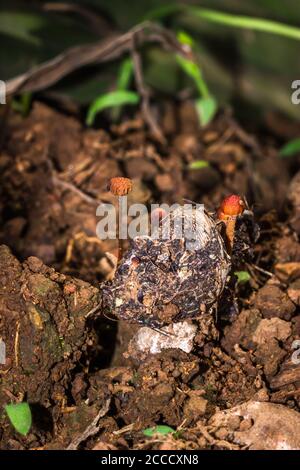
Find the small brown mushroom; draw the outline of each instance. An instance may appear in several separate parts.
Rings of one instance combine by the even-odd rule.
[[[124,240],[120,239],[119,213],[120,207],[120,198],[127,196],[132,190],[133,186],[132,180],[128,178],[124,177],[114,177],[109,180],[108,189],[113,195],[118,197],[117,204],[118,214],[116,228],[117,233],[116,234],[118,242],[118,250],[117,265],[119,264],[123,256],[124,250]]]
[[[131,192],[133,187],[131,179],[124,177],[115,177],[110,179],[108,187],[111,193],[116,196],[124,196]]]

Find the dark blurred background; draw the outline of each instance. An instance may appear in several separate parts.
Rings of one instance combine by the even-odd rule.
[[[177,5],[198,6],[241,15],[248,15],[282,22],[300,28],[300,5],[298,0],[217,0],[190,1],[178,2],[167,0],[75,0],[68,2],[21,1],[17,2],[0,0],[0,79],[7,80],[60,53],[72,46],[93,42],[106,37],[116,31],[126,31],[131,27],[152,16],[175,32],[184,31],[193,38],[197,46],[197,52],[204,76],[211,92],[221,104],[231,103],[240,117],[258,118],[274,111],[296,120],[300,120],[300,106],[291,104],[291,84],[293,80],[300,79],[299,40],[268,33],[230,27],[206,21],[195,16],[187,9],[178,13],[172,9]],[[75,73],[56,84],[53,90],[74,99],[78,103],[87,105],[99,95],[113,88],[119,66],[117,62],[88,67]],[[186,77],[183,77],[173,56],[164,52],[157,45],[144,50],[143,58],[146,83],[157,93],[173,96],[184,88]],[[79,7],[79,11],[53,11],[71,2]]]

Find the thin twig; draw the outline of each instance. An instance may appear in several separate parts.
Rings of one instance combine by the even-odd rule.
[[[53,175],[52,180],[53,184],[59,186],[76,194],[82,199],[88,203],[90,204],[97,205],[102,204],[102,201],[94,198],[90,196],[78,188],[73,184],[62,180]]]
[[[131,54],[133,62],[136,87],[140,96],[141,96],[142,103],[141,107],[144,118],[154,136],[163,144],[166,142],[164,137],[158,126],[158,125],[152,114],[150,106],[150,96],[149,91],[145,85],[143,78],[143,72],[142,68],[141,57],[136,48],[135,39],[133,35],[132,42],[132,49]]]
[[[85,316],[85,318],[87,318],[95,313],[101,308],[102,304],[102,302],[99,302],[97,305],[90,310],[89,311]]]
[[[101,63],[117,59],[125,53],[129,53],[133,54],[135,74],[137,86],[142,98],[142,110],[146,121],[154,135],[163,144],[165,140],[156,122],[151,113],[149,102],[149,94],[144,85],[142,78],[142,70],[139,56],[136,51],[144,42],[153,42],[158,43],[166,50],[172,53],[178,54],[190,60],[194,60],[191,50],[188,46],[181,44],[173,33],[167,29],[153,22],[146,21],[131,29],[126,33],[117,35],[115,33],[106,39],[92,44],[72,47],[50,60],[32,68],[29,71],[10,80],[6,84],[6,92],[8,96],[23,92],[33,92],[42,90],[53,85],[67,75],[84,66]]]
[[[132,48],[132,38],[134,37],[138,46],[146,42],[159,42],[165,49],[181,55],[192,60],[190,51],[179,42],[174,34],[163,27],[153,22],[146,21],[136,26],[124,34],[114,35],[98,42],[92,44],[73,47],[68,49],[52,59],[32,68],[28,71],[6,82],[6,88],[7,96],[25,91],[32,92],[41,90],[49,87],[70,73],[84,66],[94,63],[101,63],[116,59],[126,52],[131,52]]]
[[[134,424],[136,423],[129,423],[131,424],[127,425],[120,429],[116,431],[113,431],[113,434],[118,436],[119,435],[129,432],[132,432],[134,428]]]
[[[274,274],[260,267],[255,264],[251,263],[251,265],[248,264],[248,268],[250,266],[254,268],[256,270],[270,277],[274,277]]]
[[[14,345],[15,359],[15,364],[17,368],[19,364],[19,338],[20,326],[20,322],[17,322],[17,325],[15,339]]]
[[[104,404],[92,422],[85,430],[82,434],[74,439],[69,445],[66,449],[67,450],[76,450],[81,443],[85,441],[90,437],[94,435],[100,430],[99,421],[103,416],[105,416],[108,411],[110,404],[111,400],[109,398]]]

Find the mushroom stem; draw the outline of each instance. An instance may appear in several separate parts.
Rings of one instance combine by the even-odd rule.
[[[229,216],[225,221],[224,219],[225,225],[226,241],[226,245],[228,253],[229,254],[231,255],[233,247],[235,232],[235,228],[236,224],[237,216]]]
[[[237,195],[230,195],[224,199],[220,206],[218,210],[218,216],[219,220],[223,221],[225,225],[226,241],[226,247],[229,255],[233,254],[232,253],[233,247],[235,234],[235,230],[237,218],[243,213],[245,206],[244,201]]]
[[[123,197],[126,197],[128,193],[132,191],[132,182],[129,178],[121,177],[113,177],[109,182],[108,188],[113,195],[117,197],[117,210],[116,231],[116,235],[118,242],[117,266],[119,265],[122,259],[124,252],[125,248],[123,236],[121,239],[120,220],[120,214],[122,213]]]
[[[120,219],[122,212],[122,200],[123,196],[119,196],[117,200],[117,207],[118,211],[116,227],[116,234],[118,242],[118,247],[117,262],[117,266],[119,265],[123,257],[123,256],[125,249],[125,245],[124,240],[121,236],[120,223]]]

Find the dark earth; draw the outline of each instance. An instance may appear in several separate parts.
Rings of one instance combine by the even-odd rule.
[[[85,129],[77,117],[68,115],[36,100],[26,119],[12,112],[7,118],[0,156],[0,335],[7,347],[7,362],[0,366],[0,407],[10,402],[29,401],[33,415],[33,426],[26,438],[16,433],[5,416],[1,414],[0,449],[203,449],[300,448],[300,366],[292,362],[293,342],[300,339],[300,188],[299,157],[280,159],[278,151],[285,138],[283,126],[273,121],[263,130],[245,130],[228,111],[221,112],[208,127],[200,129],[191,103],[161,103],[161,129],[168,143],[156,143],[139,114],[109,128]],[[110,177],[122,175],[132,178],[135,190],[129,195],[130,203],[173,203],[183,198],[204,203],[208,210],[214,211],[226,195],[234,193],[244,196],[254,212],[261,234],[253,249],[253,260],[241,262],[237,269],[250,273],[250,280],[243,283],[235,280],[227,288],[231,303],[220,305],[220,315],[205,324],[200,317],[192,322],[200,325],[191,354],[172,348],[138,360],[128,353],[129,340],[140,326],[106,317],[101,309],[101,292],[103,283],[112,278],[113,264],[109,253],[117,255],[116,241],[101,241],[96,236],[96,208],[100,201],[111,202],[113,197],[106,189]],[[156,433],[150,438],[143,434],[144,429],[160,424],[168,425],[177,432],[164,435]],[[201,159],[210,165],[198,170],[189,169],[189,163]]]

